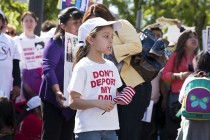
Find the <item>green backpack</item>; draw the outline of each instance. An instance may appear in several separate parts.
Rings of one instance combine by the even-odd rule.
[[[184,98],[182,104],[182,106],[180,110],[177,114],[177,116],[183,115],[186,119],[193,120],[210,120],[210,76],[206,77],[196,77],[186,85]]]

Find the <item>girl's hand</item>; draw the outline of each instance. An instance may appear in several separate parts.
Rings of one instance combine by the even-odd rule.
[[[64,106],[63,105],[63,101],[67,100],[66,99],[61,91],[59,91],[55,93],[56,97],[56,100],[59,106],[63,108]]]
[[[124,105],[128,105],[126,103],[120,100],[119,101],[118,99],[117,104]]]
[[[107,112],[109,112],[114,108],[115,102],[108,100],[98,100],[97,107]]]

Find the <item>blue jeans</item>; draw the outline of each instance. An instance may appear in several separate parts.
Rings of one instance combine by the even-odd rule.
[[[101,131],[93,131],[78,133],[75,134],[75,140],[118,140],[118,138],[116,134],[115,130],[103,130]]]

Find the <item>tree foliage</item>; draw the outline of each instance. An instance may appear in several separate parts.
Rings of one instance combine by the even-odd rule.
[[[20,19],[23,12],[28,11],[28,4],[12,0],[0,0],[1,6],[0,8],[4,13],[8,19],[9,23],[14,25],[15,26],[16,26],[18,33],[22,32],[22,28],[20,23]],[[57,6],[58,0],[44,0],[44,6],[43,21],[47,20],[51,20],[55,22],[57,21],[57,17],[60,10],[56,8],[58,7]],[[40,0],[36,0],[38,1]]]
[[[57,18],[60,11],[60,9],[57,9],[58,0],[44,0],[44,9],[43,18],[43,22],[46,20],[51,20],[55,22],[57,21]]]
[[[136,22],[136,14],[138,10],[142,10],[143,12],[143,22],[144,26],[155,22],[156,19],[163,16],[167,18],[173,18],[181,20],[184,25],[189,26],[195,26],[198,34],[201,40],[201,37],[202,29],[205,29],[207,25],[210,25],[210,15],[209,11],[210,7],[210,0],[126,0],[121,1],[111,0],[105,0],[108,7],[111,3],[111,5],[115,5],[119,10],[119,17],[129,20],[134,26]],[[131,8],[128,8],[129,2],[130,2],[132,1],[133,4]]]
[[[20,23],[21,14],[25,11],[27,11],[28,7],[28,4],[23,3],[11,0],[0,0],[1,5],[0,9],[4,12],[5,15],[8,19],[9,23],[14,25],[14,27],[15,25],[18,31],[19,32],[21,28],[19,27],[21,26]]]
[[[176,18],[182,21],[185,25],[190,26],[195,26],[200,37],[201,35],[201,31],[208,25],[210,25],[210,16],[209,12],[210,6],[210,0],[104,0],[104,4],[108,6],[113,5],[117,7],[119,12],[119,18],[126,19],[134,25],[136,24],[137,11],[140,10],[143,12],[143,25],[142,27],[155,22],[156,19],[163,16],[167,18]],[[23,12],[28,10],[28,4],[17,2],[13,0],[0,0],[1,4],[1,8],[4,12],[8,19],[10,23],[15,25],[19,31],[21,30],[20,25],[20,17]],[[57,16],[60,10],[57,7],[58,0],[44,0],[44,6],[43,21],[47,20],[57,21]]]

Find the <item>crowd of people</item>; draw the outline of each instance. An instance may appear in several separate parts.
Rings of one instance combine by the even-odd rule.
[[[192,140],[200,137],[204,140],[210,140],[210,116],[206,121],[186,119],[184,116],[178,116],[179,111],[183,102],[184,95],[188,88],[185,83],[190,83],[189,78],[194,78],[202,71],[202,77],[210,78],[210,51],[199,51],[199,42],[197,34],[193,31],[184,29],[181,25],[179,20],[173,20],[181,32],[173,52],[170,52],[166,44],[162,56],[164,58],[163,67],[152,81],[145,80],[136,70],[131,64],[132,56],[139,54],[144,49],[139,35],[133,25],[128,21],[124,19],[117,19],[104,4],[91,4],[85,13],[74,7],[69,7],[62,10],[58,16],[58,24],[56,25],[49,21],[44,22],[42,26],[42,37],[37,36],[34,32],[38,19],[36,15],[30,11],[24,12],[21,17],[21,24],[24,32],[17,36],[15,27],[10,24],[2,11],[0,11],[0,113],[0,140],[94,140],[165,140]],[[64,90],[64,82],[65,49],[66,45],[65,36],[68,33],[78,37],[77,50],[74,61],[71,66],[70,80],[68,84],[68,88]],[[154,37],[155,41],[160,41],[163,37],[163,31],[158,27],[148,29]],[[152,112],[150,121],[146,122],[142,120],[152,100]],[[192,105],[202,104],[200,99]],[[69,100],[64,94],[66,91],[69,95]],[[69,101],[68,106],[64,105],[64,101]],[[210,87],[204,87],[209,93]],[[204,102],[207,104],[210,96]]]

